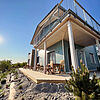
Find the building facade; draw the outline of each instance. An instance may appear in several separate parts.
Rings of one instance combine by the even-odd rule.
[[[78,66],[80,66],[80,58],[89,70],[96,70],[99,66],[99,62],[96,48],[98,48],[99,53],[100,51],[99,41],[100,39],[100,25],[84,8],[75,0],[67,0],[68,2],[71,1],[69,5],[64,7],[63,3],[64,1],[60,4],[57,4],[46,16],[38,25],[35,32],[31,42],[35,49],[34,65],[34,69],[36,69],[37,62],[38,63],[44,67],[44,72],[45,70],[46,65],[50,63],[50,61],[53,61],[53,63],[60,63],[61,60],[64,60],[65,64],[65,69],[64,67],[65,72],[67,72],[71,71],[71,65],[73,65],[74,69],[77,69]]]

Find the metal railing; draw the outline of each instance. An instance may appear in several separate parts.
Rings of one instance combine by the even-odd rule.
[[[59,5],[56,7],[54,12],[53,13],[44,24],[39,31],[34,40],[34,43],[32,44],[36,45],[45,37],[49,34],[47,33],[50,33],[54,27],[55,28],[61,21],[63,17],[64,18],[66,14],[69,9],[71,10],[85,22],[94,29],[97,33],[98,34],[100,34],[100,25],[87,11],[75,0],[64,0],[60,6],[59,8]],[[61,6],[62,6],[63,9],[65,9],[63,13],[61,15],[59,11]],[[53,21],[51,20],[56,19]]]

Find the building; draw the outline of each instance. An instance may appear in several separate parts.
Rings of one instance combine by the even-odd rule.
[[[68,1],[68,5],[66,6],[63,5],[63,2],[66,1],[66,0],[62,1],[53,8],[44,18],[38,25],[36,29],[33,37],[31,43],[34,46],[35,50],[35,54],[34,69],[36,69],[36,64],[39,63],[44,66],[44,73],[45,71],[46,65],[52,61],[54,62],[52,63],[60,63],[60,60],[64,60],[65,64],[64,70],[67,72],[71,71],[71,66],[72,64],[75,70],[79,65],[80,67],[80,59],[82,59],[83,63],[87,66],[89,70],[96,70],[98,66],[99,68],[99,62],[96,48],[97,46],[99,53],[100,51],[99,43],[100,37],[100,25],[84,8],[75,0],[67,0]]]

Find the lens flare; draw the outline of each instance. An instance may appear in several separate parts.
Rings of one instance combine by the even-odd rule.
[[[0,43],[1,45],[4,41],[3,37],[0,35]]]

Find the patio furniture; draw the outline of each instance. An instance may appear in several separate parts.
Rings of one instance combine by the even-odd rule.
[[[40,70],[40,65],[41,64],[37,63],[36,68],[37,71]]]
[[[57,70],[59,71],[60,69],[60,64],[56,63],[54,65],[53,61],[50,61],[50,64],[48,64],[48,69],[46,70],[50,73],[54,74],[58,71]]]
[[[53,61],[50,61],[50,65],[49,63],[46,67],[46,74],[48,71],[48,74],[52,74],[53,70],[52,72],[53,68]]]
[[[53,64],[54,73],[57,73],[57,70],[59,74],[60,68],[60,64],[58,63],[54,63],[56,64]]]
[[[60,60],[60,68],[59,73],[64,72],[64,60]]]

